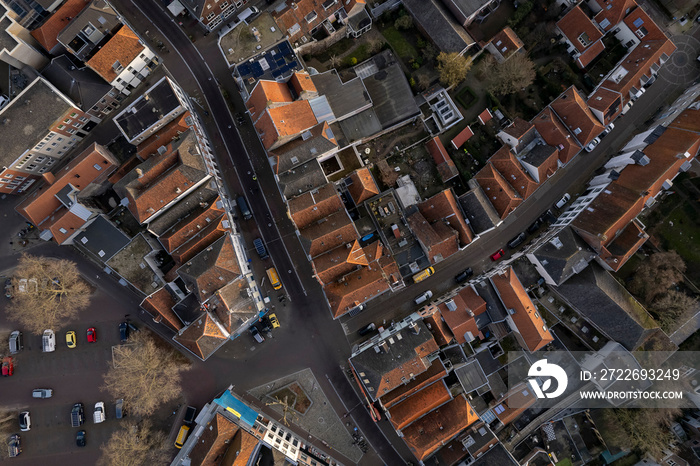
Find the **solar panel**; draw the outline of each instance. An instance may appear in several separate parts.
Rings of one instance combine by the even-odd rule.
[[[283,55],[291,54],[292,50],[288,42],[282,42],[279,46],[280,53]]]
[[[288,65],[288,69],[293,69],[298,67],[298,64],[296,60],[294,61],[293,61]]]
[[[248,63],[243,63],[238,67],[240,75],[242,76],[250,74],[251,71]]]

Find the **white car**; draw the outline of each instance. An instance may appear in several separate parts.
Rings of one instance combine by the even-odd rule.
[[[428,290],[423,293],[415,298],[414,300],[415,304],[419,305],[425,302],[433,296],[432,290]]]
[[[560,209],[565,205],[567,204],[571,197],[568,193],[565,193],[563,197],[555,204],[555,208]]]
[[[600,138],[599,137],[595,137],[585,148],[586,151],[590,153],[591,152],[595,149],[600,142]]]
[[[104,422],[106,417],[105,416],[105,407],[104,402],[98,402],[95,404],[94,415],[94,422],[95,424]]]
[[[55,334],[52,329],[48,329],[44,331],[42,338],[42,352],[51,352],[55,351]]]
[[[19,414],[19,424],[20,430],[24,432],[29,431],[30,431],[31,427],[30,413],[28,411],[24,411]]]

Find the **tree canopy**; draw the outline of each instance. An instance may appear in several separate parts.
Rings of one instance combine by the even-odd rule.
[[[101,446],[102,456],[98,463],[102,466],[134,466],[167,464],[169,456],[166,446],[166,435],[162,432],[154,430],[149,420],[145,420],[138,424],[133,421],[124,421],[119,430],[115,431],[107,442]]]
[[[456,86],[464,80],[472,64],[472,59],[469,57],[465,57],[455,52],[449,53],[441,52],[437,57],[438,66],[437,67],[440,77],[440,81],[447,86],[450,87]]]
[[[485,80],[485,85],[486,89],[494,94],[503,95],[511,94],[531,85],[535,78],[534,64],[526,55],[519,53],[515,53],[503,63],[498,63],[493,56],[486,57],[480,65],[479,75]]]
[[[645,260],[644,260],[635,273],[630,287],[633,293],[641,297],[647,305],[651,303],[658,297],[666,293],[673,285],[682,281],[686,266],[684,262],[677,252],[673,251],[655,253]]]

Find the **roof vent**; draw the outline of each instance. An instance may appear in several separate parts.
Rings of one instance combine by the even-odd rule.
[[[563,247],[563,243],[561,241],[558,237],[554,237],[550,242],[557,250],[561,249]]]

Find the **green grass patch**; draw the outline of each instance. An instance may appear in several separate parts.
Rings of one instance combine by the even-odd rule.
[[[478,99],[476,95],[472,89],[466,86],[455,96],[456,99],[465,110],[469,108],[475,104]]]
[[[675,207],[662,222],[656,225],[654,232],[661,239],[662,245],[666,250],[675,250],[685,260],[687,267],[687,274],[696,282],[700,280],[700,225],[698,222],[698,212],[687,202],[683,202]]]
[[[557,466],[573,466],[573,464],[571,460],[567,458],[557,462],[556,465]]]
[[[402,33],[392,26],[390,26],[381,31],[387,41],[398,56],[407,61],[411,59],[417,59],[419,56],[418,52],[415,47],[409,43]]]
[[[323,63],[329,60],[331,56],[339,56],[343,54],[352,48],[355,43],[352,39],[347,38],[341,40],[334,44],[324,51],[317,54],[313,55],[316,59]]]

